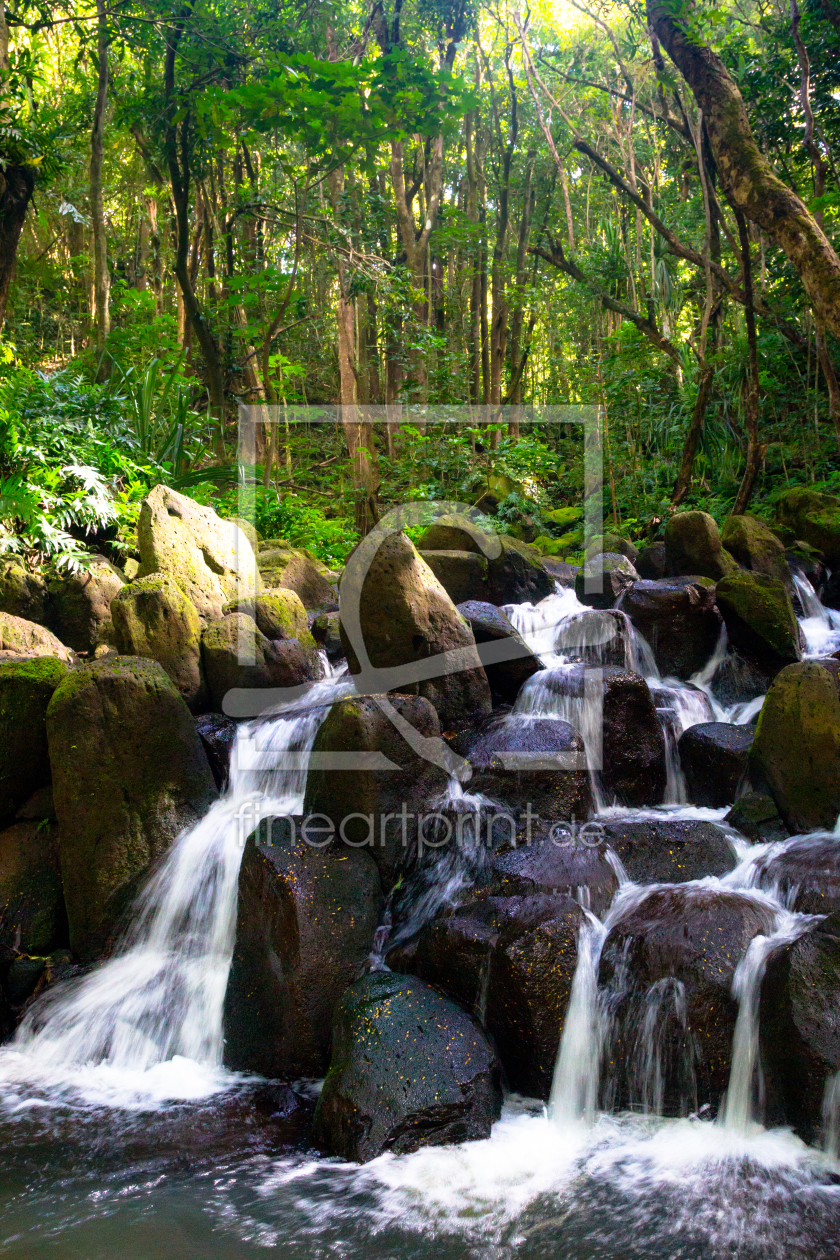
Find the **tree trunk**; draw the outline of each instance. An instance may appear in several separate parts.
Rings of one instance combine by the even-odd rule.
[[[707,363],[701,370],[698,385],[698,390],[690,424],[683,451],[681,466],[672,493],[671,502],[673,507],[679,506],[686,496],[691,485],[692,473],[706,412],[711,395],[714,378],[714,368]]]
[[[744,402],[748,445],[746,466],[731,515],[744,514],[749,503],[765,449],[760,443],[758,421],[760,388],[755,317],[753,301],[753,283],[749,236],[745,218],[741,210],[735,210],[739,233],[743,279],[746,297],[745,314],[748,343],[748,371]]]
[[[110,275],[108,265],[102,180],[104,156],[104,134],[108,96],[108,32],[105,0],[97,0],[97,91],[91,136],[91,154],[89,172],[89,194],[93,244],[93,303],[94,343],[99,354],[104,356],[110,328],[109,298],[110,294]],[[109,366],[103,357],[100,372],[101,377],[109,375]]]
[[[675,17],[670,0],[647,0],[647,11],[651,27],[691,87],[703,115],[723,189],[731,203],[765,231],[778,244],[796,268],[817,315],[836,336],[840,336],[840,259],[804,203],[775,173],[753,137],[744,103],[738,88],[718,54],[696,40]]]

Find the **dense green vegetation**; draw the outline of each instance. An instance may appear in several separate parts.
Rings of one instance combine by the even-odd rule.
[[[274,445],[258,438],[255,523],[264,537],[288,537],[337,566],[377,513],[407,498],[480,499],[490,475],[508,479],[497,510],[505,527],[559,555],[578,556],[581,532],[557,510],[580,502],[584,486],[581,437],[554,426],[509,423],[503,405],[600,404],[605,433],[605,514],[613,529],[652,538],[673,504],[703,507],[722,521],[734,508],[765,512],[780,489],[803,481],[840,489],[840,391],[835,374],[840,295],[834,243],[840,224],[840,12],[834,1],[679,6],[663,19],[656,5],[543,3],[521,16],[513,4],[450,0],[333,4],[326,0],[284,0],[278,5],[122,0],[79,8],[58,0],[19,0],[0,33],[0,171],[0,303],[5,307],[0,388],[0,548],[38,566],[77,567],[91,549],[125,555],[141,497],[160,480],[236,515],[236,416],[240,402],[291,408],[329,404],[404,407],[400,428],[289,424]],[[742,194],[697,82],[683,80],[664,26],[672,17],[696,44],[714,48],[743,99],[755,142],[824,242],[830,258],[821,277],[785,243],[784,226],[759,187]],[[423,422],[424,405],[473,406],[470,428]]]

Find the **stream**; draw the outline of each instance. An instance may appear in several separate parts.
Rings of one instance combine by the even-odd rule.
[[[754,940],[736,970],[733,993],[739,1005],[729,1090],[719,1118],[658,1116],[661,1069],[657,1056],[658,1005],[641,1030],[640,1104],[618,1115],[598,1110],[611,1030],[598,984],[598,960],[610,927],[659,887],[622,882],[602,922],[587,910],[579,941],[577,966],[549,1104],[510,1095],[489,1139],[401,1156],[383,1155],[362,1167],[323,1157],[308,1146],[308,1126],[320,1084],[309,1081],[288,1085],[234,1074],[222,1068],[222,1007],[233,945],[244,804],[258,800],[265,811],[293,812],[302,805],[308,754],[328,705],[351,686],[339,676],[316,684],[307,709],[240,726],[228,792],[196,827],[180,836],[138,900],[131,926],[116,956],[33,1006],[12,1042],[0,1048],[0,1255],[29,1260],[238,1260],[279,1250],[290,1260],[363,1257],[367,1260],[538,1260],[835,1260],[840,1253],[840,1162],[782,1129],[764,1129],[757,1106],[758,990],[769,955],[814,920],[793,913],[771,879],[758,886],[756,860],[790,844],[750,847],[731,839],[739,863],[729,875],[678,886],[688,898],[716,889],[761,902],[774,927]],[[754,721],[764,697],[725,710],[713,696],[712,679],[727,647],[723,635],[712,662],[687,684],[660,677],[649,649],[626,622],[625,663],[648,678],[671,752],[665,805],[647,810],[621,810],[604,797],[596,767],[590,772],[599,812],[626,818],[669,815],[718,821],[726,811],[695,810],[688,801],[675,750],[680,731],[700,721]],[[560,588],[539,606],[509,606],[506,611],[547,667],[524,686],[508,721],[551,715],[574,721],[591,753],[593,718],[586,693],[575,698],[550,685],[578,656],[591,612]],[[797,579],[808,656],[826,655],[840,645],[840,615],[828,613]],[[662,996],[668,1018],[679,1018],[680,994],[676,985]],[[467,804],[471,798],[454,782],[449,796]],[[446,874],[457,890],[459,871]]]

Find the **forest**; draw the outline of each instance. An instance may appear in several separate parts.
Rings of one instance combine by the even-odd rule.
[[[838,489],[840,274],[835,238],[840,222],[840,10],[834,0],[709,5],[540,3],[524,8],[481,0],[394,0],[372,3],[127,0],[86,6],[25,1],[2,17],[0,135],[0,547],[34,569],[77,569],[106,540],[114,559],[130,554],[140,501],[161,481],[235,516],[237,415],[240,405],[280,406],[287,425],[260,429],[253,478],[258,531],[305,545],[334,568],[392,502],[440,497],[475,503],[494,474],[504,528],[560,558],[579,562],[582,538],[562,512],[582,497],[582,444],[539,422],[540,408],[558,404],[598,405],[603,429],[605,521],[616,535],[651,542],[675,507],[770,517],[775,495],[799,484]],[[342,427],[288,422],[322,405],[342,406]],[[428,407],[468,407],[469,422],[453,431]]]

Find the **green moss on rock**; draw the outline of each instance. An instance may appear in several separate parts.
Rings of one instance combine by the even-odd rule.
[[[716,601],[725,622],[730,643],[750,659],[770,670],[777,670],[800,659],[800,632],[787,589],[782,582],[761,573],[742,571],[718,581],[716,589]]]
[[[206,690],[201,669],[201,624],[197,611],[172,577],[167,574],[154,574],[137,580],[124,587],[115,599],[111,609],[118,649],[121,654],[151,658],[159,662],[188,704],[195,709],[204,702]]]
[[[674,576],[704,576],[717,580],[738,569],[738,565],[730,554],[723,549],[719,530],[714,518],[706,512],[692,511],[675,514],[668,522],[665,531],[666,564],[668,573]]]
[[[46,731],[46,712],[53,693],[66,673],[66,665],[55,658],[42,657],[0,663],[0,818],[9,818],[41,786],[48,782],[50,773]]]

